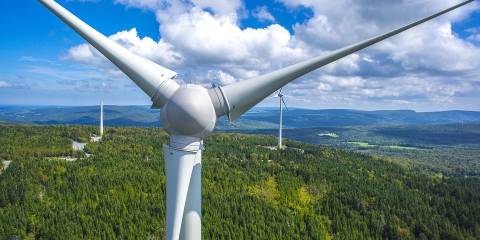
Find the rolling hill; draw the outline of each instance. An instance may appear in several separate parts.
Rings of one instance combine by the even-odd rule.
[[[480,112],[470,111],[417,112],[410,110],[396,110],[366,111],[343,109],[334,109],[316,110],[294,108],[284,112],[283,124],[285,128],[301,128],[327,126],[348,126],[390,124],[428,124],[480,122]],[[35,107],[28,106],[0,106],[0,123],[27,124],[66,124],[99,125],[99,106],[66,107],[50,106]],[[161,126],[159,119],[159,111],[148,106],[119,106],[105,105],[104,110],[104,126]],[[276,129],[278,125],[278,108],[254,108],[234,122],[229,122],[226,117],[220,118],[216,131],[238,130]]]

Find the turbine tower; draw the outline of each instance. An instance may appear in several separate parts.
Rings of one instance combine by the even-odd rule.
[[[283,99],[284,94],[281,94],[282,88],[280,88],[279,93],[277,95],[279,98],[280,109],[279,126],[278,144],[277,149],[282,149],[282,117],[283,119],[282,112],[282,102],[283,104],[287,110],[289,110],[288,109]]]
[[[220,116],[228,115],[229,120],[233,121],[275,91],[297,78],[316,69],[415,26],[475,0],[469,0],[438,13],[395,30],[337,50],[318,57],[295,64],[261,76],[223,87],[215,86],[208,90],[198,85],[193,84],[179,85],[173,80],[177,73],[139,56],[127,50],[92,28],[52,0],[37,0],[40,2],[93,46],[120,69],[146,93],[152,100],[152,108],[161,108],[160,118],[166,132],[170,134],[170,143],[163,146],[165,159],[167,212],[166,213],[166,239],[201,239],[201,153],[203,149],[203,140],[211,134]]]
[[[103,101],[101,101],[100,106],[100,136],[103,136]]]

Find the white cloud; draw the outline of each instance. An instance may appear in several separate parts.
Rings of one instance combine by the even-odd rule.
[[[118,43],[129,50],[141,56],[156,62],[160,63],[165,66],[169,67],[173,67],[180,63],[182,56],[178,53],[173,50],[173,46],[162,39],[157,42],[153,41],[151,38],[147,37],[140,39],[135,28],[134,28],[129,31],[123,31],[116,34],[110,36],[110,39]]]
[[[337,92],[340,88],[342,91],[347,90],[355,90],[362,89],[365,85],[367,81],[366,80],[356,76],[354,77],[346,77],[328,76],[328,75],[321,78],[321,81],[327,82],[329,86],[334,86],[330,88],[336,89]]]
[[[361,59],[368,62],[373,62],[375,61],[368,56],[365,56]]]
[[[76,86],[74,90],[81,92],[108,92],[111,90],[118,89],[118,86],[112,85],[111,83],[104,81],[100,79],[92,79],[90,80],[84,80],[80,82],[80,86]]]
[[[239,80],[244,80],[256,77],[260,75],[260,72],[257,70],[248,70],[240,68],[231,68],[229,69],[233,74],[239,78]]]
[[[0,81],[0,87],[11,87],[11,84],[10,84],[5,81]]]
[[[111,64],[107,64],[107,60],[95,49],[88,44],[83,44],[70,48],[67,55],[62,57],[63,60],[67,60],[81,63],[86,64],[99,66],[102,65],[109,65]]]
[[[431,74],[445,74],[445,72],[452,72],[471,71],[480,67],[480,61],[471,61],[480,57],[480,49],[465,41],[454,36],[451,30],[450,22],[442,24],[432,23],[429,27],[421,26],[413,31],[409,31],[396,38],[391,40],[394,46],[390,50],[391,59],[402,65],[405,69],[419,73],[428,71]],[[422,36],[421,39],[418,35]]]
[[[79,79],[92,78],[101,78],[105,77],[106,73],[99,72],[95,69],[91,67],[87,67],[83,66],[72,69],[68,69],[71,67],[62,65],[60,69],[55,66],[45,66],[47,67],[39,66],[28,66],[25,70],[25,72],[31,74],[35,76],[44,76],[47,78],[64,80],[69,81],[74,81]],[[125,79],[124,75],[121,76]]]
[[[374,3],[368,0],[340,0],[335,2],[324,0],[278,0],[293,9],[303,6],[313,10],[313,16],[305,21],[293,23],[293,35],[284,27],[278,24],[272,24],[264,28],[241,28],[239,23],[241,19],[240,12],[244,6],[240,0],[231,1],[223,0],[219,1],[193,0],[189,2],[174,0],[116,0],[116,3],[155,11],[161,37],[157,42],[148,37],[140,38],[135,29],[115,33],[110,38],[131,51],[178,72],[195,72],[200,83],[225,85],[251,78],[377,35],[391,30],[457,4],[461,0],[427,1],[378,1]],[[478,7],[478,3],[469,4],[446,15],[423,24],[328,65],[291,83],[285,90],[291,89],[292,101],[304,106],[304,102],[311,102],[313,107],[327,107],[327,103],[333,107],[357,102],[362,106],[370,106],[372,99],[379,99],[385,103],[416,106],[459,101],[462,96],[478,96],[472,89],[479,90],[480,49],[470,42],[480,41],[479,28],[469,29],[471,36],[465,40],[452,31],[452,23],[461,20]],[[95,66],[105,73],[120,75],[117,69],[88,44],[81,44],[70,49],[63,59]],[[252,15],[259,20],[275,22],[271,10],[264,6],[252,10]],[[317,96],[320,90],[323,96]],[[417,105],[414,101],[423,101]]]
[[[129,7],[134,7],[144,9],[149,9],[154,10],[159,7],[162,6],[162,2],[166,2],[165,1],[159,0],[115,0],[115,3],[119,4],[123,4]]]
[[[480,42],[480,27],[476,28],[471,28],[466,30],[466,32],[470,33],[471,35],[466,39],[469,41],[476,42]]]
[[[22,89],[26,89],[30,87],[26,84],[22,82],[17,82],[13,84],[11,84],[5,81],[0,81],[0,88],[7,88]]]
[[[331,91],[332,89],[331,85],[323,83],[320,83],[317,88],[318,89],[322,91]]]
[[[76,1],[83,2],[97,2],[101,0],[78,0]],[[74,1],[76,0],[65,0],[68,2]]]
[[[175,49],[181,52],[183,56],[189,56],[186,63],[192,65],[201,66],[234,67],[241,66],[248,69],[266,69],[279,64],[283,64],[285,59],[293,60],[302,58],[302,51],[294,47],[295,42],[288,31],[280,25],[275,24],[271,25],[266,28],[258,29],[247,28],[242,30],[237,24],[237,19],[235,15],[221,16],[214,16],[209,13],[197,8],[192,8],[190,12],[181,14],[169,22],[162,23],[160,27],[161,34],[164,40],[175,45]]]
[[[237,9],[241,7],[244,3],[240,0],[214,0],[216,1],[208,0],[191,0],[192,3],[197,7],[199,7],[203,9],[209,9],[213,11],[215,13],[224,15],[229,14],[235,13]]]
[[[328,72],[329,73],[341,73],[339,72],[353,73],[359,70],[360,68],[358,64],[361,60],[359,55],[355,53],[338,60],[324,67],[324,70]]]
[[[47,59],[41,59],[30,56],[24,56],[20,57],[21,58],[19,59],[23,61],[36,62],[53,63],[55,62]]]
[[[268,7],[266,6],[257,6],[255,10],[252,11],[252,15],[257,19],[262,22],[274,22],[275,20],[274,16],[268,11]]]
[[[115,0],[115,3],[121,4],[125,5],[129,7],[134,7],[143,9],[158,10],[168,10],[172,14],[178,14],[187,11],[193,6],[206,10],[213,12],[214,14],[225,15],[234,13],[243,6],[243,2],[240,0],[218,0],[214,1],[208,0],[192,0],[188,1],[170,0]]]
[[[112,40],[140,56],[144,57],[167,67],[174,67],[178,65],[182,58],[180,54],[173,51],[173,46],[161,40],[158,42],[153,41],[151,38],[147,37],[140,39],[135,28],[128,31],[121,31],[109,37]],[[77,46],[70,48],[67,55],[63,56],[62,59],[75,62],[96,66],[102,69],[107,69],[110,71],[117,71],[113,64],[109,61],[99,52],[89,44],[82,44]]]
[[[221,70],[217,71],[210,70],[207,74],[207,78],[217,85],[226,85],[231,84],[237,82],[235,78],[229,74],[222,71]]]
[[[480,34],[476,35],[472,35],[467,38],[467,40],[472,41],[480,42]]]
[[[142,39],[139,38],[135,29],[120,32],[108,37],[131,51],[169,68],[187,67],[191,66],[222,69],[226,72],[240,74],[236,78],[243,79],[247,76],[258,75],[258,71],[281,67],[305,59],[309,54],[303,49],[295,45],[303,44],[295,40],[285,28],[277,24],[270,25],[266,28],[258,29],[247,28],[242,30],[237,24],[238,20],[236,14],[224,15],[214,15],[199,8],[194,7],[188,11],[166,21],[161,23],[160,28],[162,38],[159,42],[155,42],[150,38],[146,37]],[[70,49],[67,55],[62,59],[96,66],[101,69],[117,69],[89,44],[81,44]],[[165,12],[161,10],[157,16]]]

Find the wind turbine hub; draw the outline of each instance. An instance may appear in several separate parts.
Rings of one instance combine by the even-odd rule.
[[[175,134],[200,138],[200,139],[204,139],[212,133],[217,121],[217,117],[211,100],[206,89],[198,85],[192,84],[186,84],[188,85],[183,85],[176,91],[173,94],[161,110],[161,121],[164,128],[170,135]]]

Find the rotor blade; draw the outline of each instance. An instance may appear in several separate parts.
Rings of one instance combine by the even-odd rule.
[[[284,101],[284,100],[282,96],[281,101],[282,101],[284,106],[285,106],[285,107],[288,112],[288,109]]]
[[[346,56],[406,30],[418,25],[475,0],[468,0],[445,10],[415,22],[387,33],[345,47],[315,58],[301,62],[255,78],[222,87],[222,90],[225,96],[229,110],[228,116],[230,121],[233,121],[278,89],[303,75]]]
[[[97,31],[75,16],[53,0],[37,0],[57,16],[100,52],[114,64],[132,80],[152,99],[157,92],[157,89],[164,90],[168,88],[179,88],[177,83],[167,80],[172,79],[177,75],[177,73],[131,52]],[[162,83],[165,85],[161,87]]]

